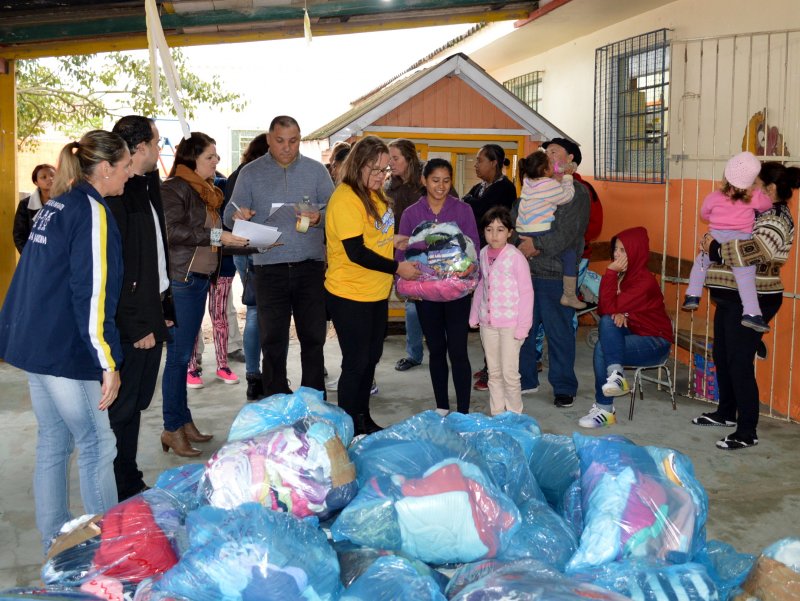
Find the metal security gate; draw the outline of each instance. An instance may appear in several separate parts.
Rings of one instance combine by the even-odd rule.
[[[800,30],[743,34],[701,39],[671,41],[667,179],[664,210],[664,262],[662,272],[668,308],[677,316],[677,328],[683,347],[695,353],[706,349],[712,338],[711,310],[707,301],[697,314],[681,312],[680,307],[687,280],[681,277],[680,263],[690,266],[697,249],[697,242],[708,226],[699,219],[699,209],[704,197],[719,184],[725,163],[731,155],[746,149],[767,160],[800,165]],[[763,338],[769,349],[768,360],[756,362],[761,402],[768,406],[767,415],[800,422],[800,403],[793,401],[793,396],[800,393],[800,378],[794,376],[799,353],[796,339],[798,304],[798,241],[796,236],[795,247],[781,273],[785,289],[783,306],[771,325],[773,331]],[[693,387],[694,373],[690,356],[687,395],[710,397],[706,389]],[[799,214],[800,202],[796,196],[790,203],[796,221]],[[678,269],[668,257],[679,257]]]

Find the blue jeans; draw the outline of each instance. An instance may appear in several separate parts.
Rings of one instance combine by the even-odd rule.
[[[260,339],[258,327],[257,307],[248,305],[246,309],[245,325],[243,335],[243,342],[247,374],[256,374],[260,373],[260,358],[261,354]],[[233,260],[243,284],[245,280],[245,273],[249,264],[252,270],[252,257],[245,255],[234,255]]]
[[[609,366],[638,366],[657,365],[666,360],[670,353],[671,343],[666,339],[656,336],[641,336],[631,333],[627,327],[617,327],[610,315],[603,315],[600,320],[599,327],[599,338],[594,350],[593,360],[595,383],[595,399],[597,404],[604,405],[613,405],[613,398],[604,396],[602,392],[602,386],[606,383]]]
[[[188,407],[186,381],[186,372],[202,322],[209,285],[209,280],[190,276],[185,281],[171,281],[176,320],[176,325],[170,329],[172,340],[167,343],[167,352],[162,381],[163,410],[164,429],[173,432],[194,420]]]
[[[537,369],[536,332],[542,324],[548,341],[549,358],[548,380],[552,386],[554,394],[574,397],[577,391],[578,382],[574,370],[576,347],[573,320],[575,316],[575,310],[561,305],[560,300],[563,293],[563,283],[561,279],[549,279],[533,278],[534,300],[533,322],[529,335],[520,349],[520,364],[521,386],[523,390],[538,387],[539,383]]]
[[[415,303],[412,301],[405,301],[405,308],[406,346],[406,356],[417,363],[421,363],[423,359],[423,335]]]
[[[577,287],[579,291],[584,280],[588,267],[589,260],[583,257],[578,264],[577,273]],[[537,362],[540,361],[543,353],[544,333],[544,328],[540,326],[536,332],[536,354]],[[573,318],[573,325],[575,332],[577,332],[578,324],[577,312]]]
[[[81,496],[85,512],[91,514],[104,513],[118,501],[113,465],[116,452],[116,440],[109,423],[108,412],[97,409],[102,394],[100,381],[85,381],[47,375],[28,373],[29,386],[32,406],[38,425],[37,451],[33,485],[37,527],[41,533],[45,553],[63,524],[70,520],[68,469],[72,452],[77,445]]]

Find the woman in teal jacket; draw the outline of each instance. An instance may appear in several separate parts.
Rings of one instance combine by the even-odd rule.
[[[120,383],[118,369],[123,356],[114,320],[122,281],[121,245],[119,232],[103,197],[121,194],[130,173],[131,158],[126,143],[115,134],[95,129],[62,149],[52,199],[40,211],[11,283],[0,316],[0,358],[27,372],[32,405],[39,426],[34,477],[36,520],[46,552],[62,525],[70,520],[68,467],[73,449],[77,445],[81,495],[86,514],[103,513],[118,501],[112,462],[116,454],[115,441],[106,410],[116,398]]]

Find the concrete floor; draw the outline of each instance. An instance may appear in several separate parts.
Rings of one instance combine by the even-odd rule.
[[[799,425],[763,418],[759,428],[760,446],[736,452],[718,451],[713,443],[724,435],[725,429],[694,427],[689,421],[710,405],[678,396],[678,410],[673,412],[667,394],[646,383],[644,401],[638,401],[634,421],[627,421],[627,396],[618,403],[619,424],[595,433],[620,433],[640,444],[669,446],[690,456],[710,498],[708,536],[733,544],[738,550],[757,554],[768,544],[787,535],[800,535],[800,470],[797,459]],[[0,464],[0,589],[38,583],[41,558],[39,535],[35,528],[32,491],[36,430],[24,374],[7,364],[0,364],[0,453],[4,460]],[[390,425],[423,410],[434,408],[427,364],[403,373],[394,370],[394,363],[404,355],[404,336],[388,336],[377,375],[380,391],[372,400],[372,416],[381,425]],[[573,408],[557,410],[552,403],[552,390],[544,380],[539,392],[525,398],[525,411],[539,421],[543,431],[570,435],[577,427],[576,422],[591,406],[593,395],[591,352],[585,342],[587,327],[579,330],[577,370],[581,388]],[[245,401],[245,383],[233,386],[207,379],[206,388],[189,391],[190,404],[200,429],[216,434],[213,442],[201,446],[205,452],[200,459],[205,459],[221,445],[235,416]],[[161,451],[158,437],[162,429],[160,384],[150,409],[144,414],[140,442],[140,466],[151,484],[161,471],[188,461]],[[331,376],[337,376],[341,353],[334,337],[326,344],[326,362]],[[289,373],[293,382],[300,382],[298,343],[291,341]],[[478,333],[470,335],[470,354],[474,370],[483,363]],[[82,514],[76,469],[73,465],[71,493],[73,513]],[[488,392],[473,393],[472,410],[488,412]],[[209,372],[214,364],[213,346],[207,343],[203,360]],[[231,367],[242,377],[244,366],[235,362]],[[686,391],[685,380],[677,389]]]

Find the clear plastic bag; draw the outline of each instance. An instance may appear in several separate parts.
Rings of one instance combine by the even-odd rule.
[[[103,601],[102,598],[73,588],[61,587],[37,587],[33,588],[18,588],[8,589],[0,591],[0,600],[7,601],[18,599],[22,599],[30,601],[34,601],[38,600],[45,601]]]
[[[257,502],[272,510],[286,512],[299,517],[315,516],[323,519],[348,504],[356,495],[355,469],[333,427],[328,421],[313,417],[307,417],[287,426],[280,426],[251,438],[227,443],[210,458],[200,482],[199,493],[211,506],[230,509],[247,502]]]
[[[588,437],[575,433],[573,437],[580,461],[582,501],[584,525],[579,548],[566,567],[568,573],[632,557],[660,559],[676,563],[686,562],[705,545],[705,522],[707,514],[707,495],[695,476],[690,460],[676,451],[651,447],[641,447],[621,437]]]
[[[193,497],[196,496],[197,489],[201,478],[205,468],[205,464],[195,464],[191,463],[171,468],[166,470],[159,475],[154,487],[170,491],[176,494],[181,494]]]
[[[432,467],[420,478],[407,478],[400,476],[373,478],[362,487],[356,499],[341,512],[330,530],[334,541],[348,540],[356,544],[383,549],[402,551],[405,555],[433,564],[456,563],[494,557],[502,551],[519,526],[519,512],[511,500],[494,486],[486,475],[476,465],[452,458]]]
[[[153,487],[111,508],[104,514],[82,522],[55,539],[42,570],[42,581],[51,585],[79,586],[94,579],[103,578],[119,582],[121,587],[128,588],[147,578],[167,571],[177,563],[184,540],[184,521],[191,505],[186,497]]]
[[[524,453],[526,462],[530,460],[538,439],[542,435],[540,426],[536,420],[530,416],[506,411],[493,417],[478,413],[463,414],[458,412],[450,413],[445,419],[445,424],[460,433],[485,431],[489,430],[503,432],[512,437],[520,446]]]
[[[412,562],[402,557],[396,556],[385,556],[376,559],[364,573],[341,595],[341,601],[394,601],[404,599],[418,601],[447,601],[431,570],[419,562]]]
[[[706,548],[694,556],[693,561],[702,564],[715,584],[721,600],[727,600],[733,591],[739,588],[747,577],[757,558],[753,555],[737,552],[732,545],[716,540],[707,541]]]
[[[341,592],[337,559],[324,534],[312,521],[298,519],[286,514],[271,511],[256,503],[249,503],[232,510],[204,507],[192,512],[187,521],[190,546],[176,566],[160,578],[142,585],[136,595],[137,601],[153,601],[171,599],[187,599],[193,601],[245,601],[249,599],[268,601],[336,601]]]
[[[253,437],[263,432],[279,426],[290,425],[306,417],[316,417],[329,422],[334,428],[345,447],[349,446],[353,438],[354,428],[352,418],[342,409],[323,400],[323,392],[301,386],[297,391],[291,394],[277,394],[257,402],[244,405],[232,424],[228,437],[229,442]]]
[[[396,283],[397,294],[401,296],[439,302],[445,302],[465,297],[475,289],[480,277],[477,262],[477,253],[473,241],[463,234],[456,223],[426,221],[417,226],[408,241],[408,246],[405,252],[406,260],[418,262],[422,275],[418,280],[410,280],[398,279]]]

